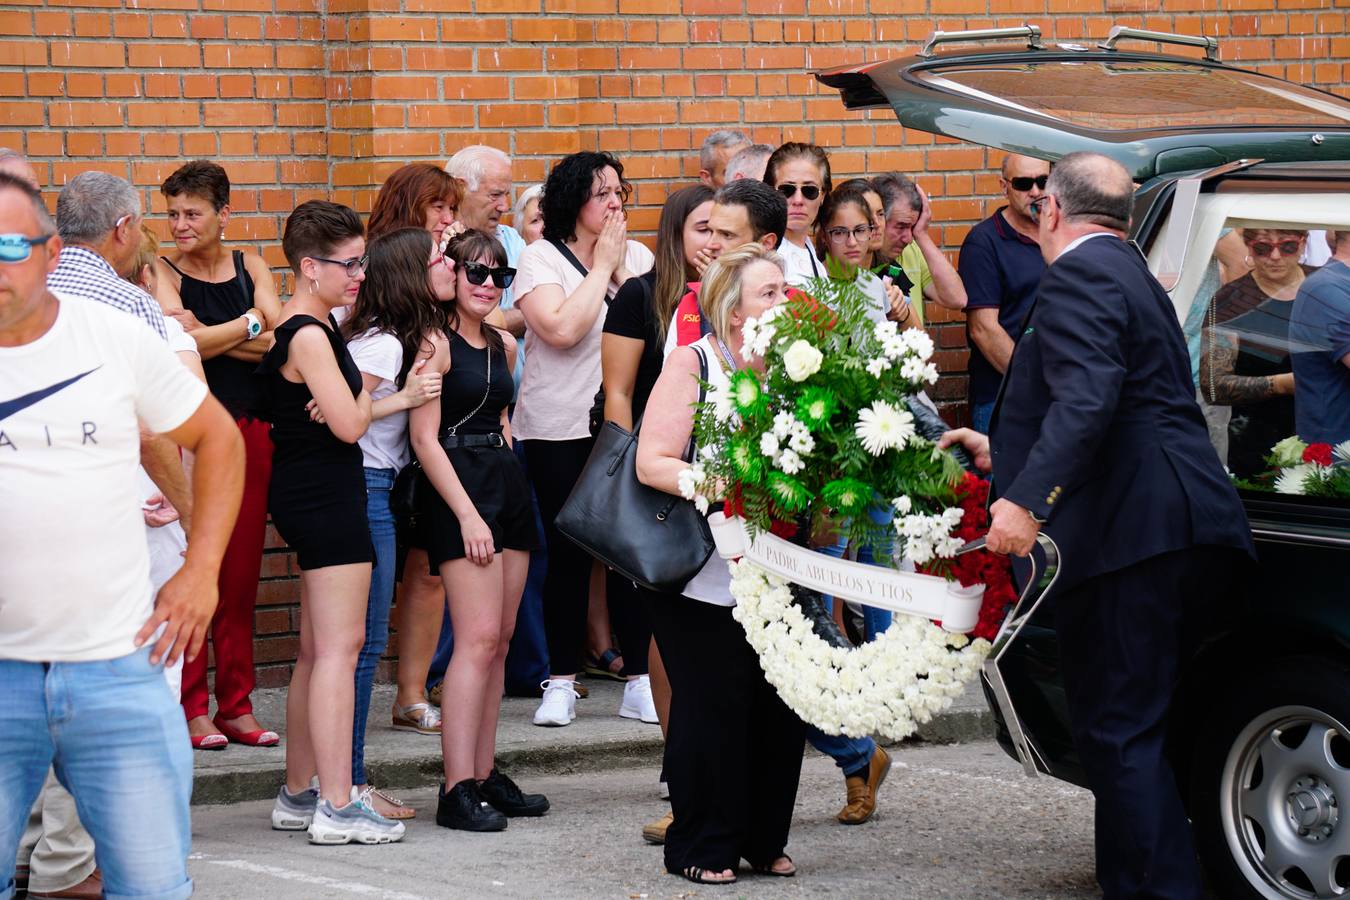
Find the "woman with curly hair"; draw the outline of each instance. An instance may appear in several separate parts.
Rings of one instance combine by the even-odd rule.
[[[541,201],[544,218],[543,239],[527,246],[520,259],[515,302],[527,324],[525,368],[512,425],[516,437],[521,440],[544,523],[549,561],[543,596],[551,674],[534,721],[536,725],[565,726],[575,717],[575,678],[582,665],[578,654],[585,641],[591,557],[563,536],[552,524],[586,463],[593,443],[588,419],[601,380],[600,345],[606,306],[622,283],[652,268],[653,253],[628,238],[624,205],[631,193],[620,162],[608,153],[580,152],[564,157],[550,172]],[[628,683],[621,715],[639,716],[641,681]]]

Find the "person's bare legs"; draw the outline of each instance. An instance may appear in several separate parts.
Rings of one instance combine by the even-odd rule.
[[[312,603],[309,591],[309,579],[302,573],[300,585],[300,648],[294,665],[286,699],[286,724],[285,754],[286,788],[291,794],[297,794],[310,786],[311,779],[317,774],[309,728],[309,694],[314,655],[313,627],[309,611]]]
[[[456,645],[443,681],[441,734],[445,780],[448,788],[474,776],[475,760],[485,707],[499,705],[501,680],[496,680],[498,694],[489,702],[487,690],[492,665],[499,655],[502,611],[503,557],[498,553],[486,567],[464,558],[443,563],[440,567],[447,596],[453,598],[449,605]]]
[[[530,553],[517,550],[506,550],[495,558],[501,560],[500,580],[501,600],[500,630],[497,651],[491,661],[483,694],[484,699],[474,755],[474,777],[479,780],[486,779],[495,765],[495,752],[496,736],[504,685],[505,662],[514,631],[516,618],[528,573]]]
[[[427,702],[426,680],[438,641],[444,605],[447,601],[444,585],[440,577],[430,575],[426,550],[410,548],[407,555],[396,613],[398,655],[396,705],[405,706]]]
[[[304,634],[307,629],[312,656],[307,676],[305,706],[309,759],[297,758],[296,772],[291,769],[288,739],[287,790],[303,789],[309,783],[298,763],[305,762],[319,777],[321,797],[339,808],[350,802],[352,721],[354,713],[354,671],[364,638],[365,612],[371,569],[369,562],[326,567],[302,572],[302,654],[304,650]]]

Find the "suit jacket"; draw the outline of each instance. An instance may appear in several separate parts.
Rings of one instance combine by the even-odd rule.
[[[1253,552],[1250,530],[1243,507],[1209,440],[1206,424],[1195,400],[1188,353],[1173,306],[1135,248],[1111,234],[1090,239],[1059,258],[1047,270],[1017,342],[991,421],[994,492],[1046,520],[1043,530],[1061,547],[1060,584],[1065,587],[1167,552],[1200,545],[1228,546]]]

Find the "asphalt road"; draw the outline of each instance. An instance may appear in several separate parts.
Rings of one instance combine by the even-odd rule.
[[[399,792],[420,811],[402,844],[371,847],[312,847],[302,834],[273,833],[268,826],[269,802],[194,807],[192,875],[200,898],[364,898],[390,900],[496,897],[640,900],[670,898],[884,897],[889,898],[1090,898],[1098,896],[1093,877],[1091,797],[1086,792],[1046,778],[1030,779],[990,741],[948,746],[917,745],[896,751],[894,767],[882,791],[880,815],[864,826],[844,827],[832,819],[843,800],[843,780],[828,760],[813,756],[806,761],[789,851],[801,870],[795,879],[760,878],[743,869],[738,884],[726,888],[695,885],[663,872],[660,849],[642,842],[639,827],[665,811],[656,791],[657,770],[641,768],[520,779],[525,790],[547,792],[554,809],[539,820],[515,820],[503,834],[474,835],[440,829],[434,823],[434,787]]]

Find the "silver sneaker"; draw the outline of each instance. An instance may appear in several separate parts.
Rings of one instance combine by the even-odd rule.
[[[405,832],[405,827],[402,823],[384,818],[374,811],[369,802],[369,789],[359,793],[353,787],[350,804],[336,810],[329,801],[320,799],[308,829],[309,842],[315,844],[334,845],[351,843],[380,844],[401,841]]]
[[[313,819],[319,796],[316,778],[308,788],[296,794],[291,794],[283,784],[277,796],[271,815],[271,822],[273,830],[292,831],[302,831],[308,829]]]

